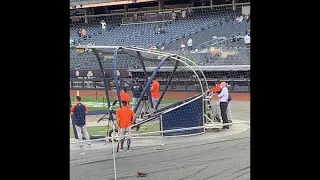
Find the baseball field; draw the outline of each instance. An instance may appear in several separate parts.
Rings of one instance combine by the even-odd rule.
[[[102,90],[70,90],[70,96],[73,104],[75,102],[75,98],[77,94],[82,97],[82,102],[88,106],[89,111],[93,111],[106,110],[108,106],[107,104],[105,92]],[[108,128],[108,124],[98,124],[97,121],[102,115],[92,115],[87,117],[88,131],[90,135],[96,135],[98,136],[106,134]],[[190,97],[196,94],[192,92],[166,92],[165,96],[161,102],[161,105],[168,105],[173,103]],[[158,123],[152,124],[146,124],[142,125],[139,131],[133,131],[133,133],[141,133],[159,131],[160,127]],[[250,101],[250,93],[232,93],[232,101]],[[116,91],[109,91],[110,103],[112,103],[116,98]],[[70,138],[74,138],[74,134],[73,131],[72,126],[70,126]],[[118,104],[113,108],[115,109],[119,108]],[[131,91],[129,93],[132,98]]]
[[[89,111],[100,110],[105,110],[107,106],[106,96],[104,91],[102,90],[71,90],[70,92],[70,96],[73,103],[74,103],[75,97],[78,93],[82,98],[82,102],[88,106],[89,110]],[[195,95],[197,93],[193,92],[166,92],[162,101],[161,100],[161,104],[170,104],[190,97]],[[231,94],[233,101],[250,101],[250,94],[248,93],[231,93]],[[114,91],[109,91],[110,101],[111,103],[115,100],[116,96],[116,92]],[[132,93],[128,92],[131,97],[132,97]]]

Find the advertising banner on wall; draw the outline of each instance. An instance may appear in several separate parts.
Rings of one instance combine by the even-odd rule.
[[[96,69],[92,70],[70,70],[70,78],[87,79],[101,78],[102,77],[101,72],[99,69]],[[128,69],[120,69],[117,71],[117,75],[123,77],[128,77],[129,75]],[[104,72],[106,77],[108,78],[113,77],[113,69],[105,69]]]

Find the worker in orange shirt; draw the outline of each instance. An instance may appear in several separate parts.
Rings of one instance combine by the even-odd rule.
[[[122,91],[120,91],[120,95],[121,101],[125,101],[127,102],[126,106],[129,107],[130,101],[130,96],[127,92],[127,88],[125,87],[124,86]],[[115,101],[113,103],[109,109],[110,111],[114,105],[118,102],[118,96]]]
[[[156,80],[158,80],[157,77],[156,78],[155,76],[150,89],[152,98],[153,107],[155,110],[155,107],[159,100],[160,96],[160,85],[158,81]]]
[[[123,146],[125,138],[127,141],[127,151],[131,151],[130,147],[131,141],[131,125],[135,122],[136,118],[135,114],[132,109],[128,106],[127,102],[122,100],[121,102],[122,104],[122,108],[118,109],[116,115],[118,130],[120,138],[120,147],[119,152],[123,151]]]
[[[217,85],[209,90],[211,91],[209,92],[215,93],[219,93],[221,91],[221,87],[219,86],[221,86],[221,82],[219,81],[217,81]]]

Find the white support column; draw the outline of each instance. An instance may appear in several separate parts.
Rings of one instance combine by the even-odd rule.
[[[88,9],[86,9],[88,8],[84,9],[85,22],[87,25],[88,21],[87,14]]]
[[[233,10],[234,12],[236,10],[235,1],[236,0],[232,0]]]
[[[204,6],[205,6],[206,2],[206,0],[201,0],[201,5]]]
[[[163,10],[163,5],[164,7],[163,3],[164,5],[163,0],[158,0],[158,6],[160,11]]]
[[[196,6],[195,5],[195,0],[190,0],[191,6],[192,7]]]

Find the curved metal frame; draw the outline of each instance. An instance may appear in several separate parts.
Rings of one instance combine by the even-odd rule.
[[[162,59],[159,64],[158,64],[156,68],[153,72],[151,76],[148,80],[139,98],[135,107],[134,112],[136,112],[141,102],[144,95],[149,88],[153,80],[161,67],[164,63],[169,57],[170,56],[167,56],[163,58]],[[156,107],[151,106],[154,108]]]
[[[135,113],[137,109],[137,108],[141,102],[142,98],[144,95],[147,89],[150,85],[153,79],[158,72],[158,71],[166,60],[169,58],[175,59],[176,60],[186,65],[189,69],[193,71],[197,78],[199,82],[201,88],[202,94],[205,94],[205,92],[202,85],[201,80],[198,75],[194,70],[193,68],[192,68],[186,63],[182,61],[181,61],[177,58],[170,56],[165,56],[158,65],[156,69],[154,70],[152,75],[150,79],[148,81],[139,99],[138,100],[137,104],[134,110]]]
[[[198,66],[198,65],[191,60],[183,56],[177,55],[179,54],[174,54],[165,52],[157,51],[153,51],[151,52],[156,52],[158,56],[159,55],[167,55],[176,56],[189,62],[197,68],[201,73],[203,77],[207,87],[207,91],[208,90],[208,86],[206,78],[203,72]],[[132,47],[132,48],[144,51],[145,52],[149,53],[149,50],[147,49],[140,48],[136,47]]]
[[[108,107],[109,110],[110,107],[110,102],[108,90],[109,90],[109,86],[108,86],[104,71],[103,66],[102,68],[102,64],[97,51],[95,50],[97,49],[93,49],[92,48],[93,52],[97,58],[100,69],[100,70],[102,77],[104,85],[104,89],[106,94],[106,98]]]
[[[121,101],[120,92],[121,91],[118,83],[117,68],[117,60],[118,52],[121,48],[122,47],[117,47],[114,51],[113,67],[114,82],[116,86],[118,101],[120,107],[122,107]]]
[[[153,79],[158,71],[165,61],[169,58],[171,58],[183,64],[194,73],[198,80],[200,85],[201,90],[203,95],[209,91],[208,84],[205,76],[202,70],[191,60],[185,57],[175,54],[157,51],[149,51],[151,50],[136,47],[132,47],[112,46],[76,46],[76,48],[80,48],[99,49],[105,49],[109,48],[110,49],[114,49],[114,53],[113,66],[114,72],[113,70],[115,84],[116,86],[117,94],[120,106],[121,108],[120,88],[118,83],[117,70],[117,57],[119,50],[124,49],[139,52],[144,52],[149,54],[160,55],[164,56],[164,57],[158,65],[151,77],[148,81],[144,89],[142,94],[138,100],[137,105],[134,111],[136,111],[137,108],[141,102],[143,96],[146,92],[148,86],[149,87]],[[206,86],[206,90],[204,90],[201,79],[200,78],[198,74],[187,62],[191,63],[195,67],[199,70],[203,77]]]

